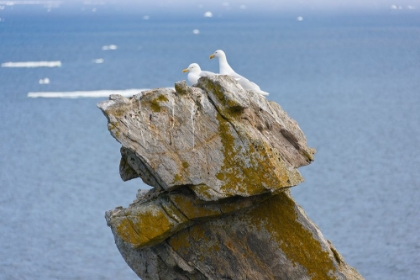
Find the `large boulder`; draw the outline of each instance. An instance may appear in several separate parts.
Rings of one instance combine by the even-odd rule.
[[[130,98],[114,95],[98,105],[108,119],[108,128],[114,138],[122,144],[121,152],[120,173],[123,181],[139,177],[147,184],[153,187],[149,192],[140,191],[135,201],[127,208],[118,207],[106,213],[107,224],[111,227],[118,248],[129,266],[143,279],[363,279],[357,272],[346,264],[342,257],[293,200],[288,189],[304,181],[297,168],[312,162],[315,150],[307,146],[305,137],[298,124],[287,115],[277,103],[268,101],[259,93],[245,90],[230,76],[201,77],[196,87],[188,87],[185,82],[175,83],[175,90],[161,88],[141,93]]]

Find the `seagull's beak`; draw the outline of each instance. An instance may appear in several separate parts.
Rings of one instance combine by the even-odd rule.
[[[184,72],[189,72],[189,69],[185,69],[181,72],[186,73]]]
[[[213,54],[212,55],[211,54],[209,58],[212,59],[216,56]]]

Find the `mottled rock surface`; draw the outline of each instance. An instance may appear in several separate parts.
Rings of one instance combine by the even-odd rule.
[[[307,147],[305,136],[296,122],[289,117],[277,103],[268,101],[260,94],[242,89],[235,80],[227,76],[202,77],[195,87],[188,87],[185,82],[175,83],[175,89],[155,89],[129,98],[113,95],[98,105],[108,119],[108,128],[114,138],[122,144],[120,168],[121,177],[124,181],[139,177],[153,188],[147,192],[142,191],[128,208],[119,207],[106,213],[106,219],[113,232],[116,244],[127,264],[143,279],[363,279],[354,269],[348,266],[338,252],[293,200],[288,189],[304,181],[297,168],[313,161],[314,149]]]

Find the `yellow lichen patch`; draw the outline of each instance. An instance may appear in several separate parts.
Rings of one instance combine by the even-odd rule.
[[[189,167],[189,166],[188,162],[182,162],[183,169],[184,167],[185,169]]]
[[[263,230],[269,233],[274,239],[289,260],[304,267],[307,271],[312,280],[336,279],[332,275],[337,271],[328,253],[323,248],[320,242],[314,238],[313,234],[302,226],[299,222],[295,202],[285,193],[281,193],[276,195],[247,212],[246,217],[250,218],[249,224],[256,227],[259,231]]]
[[[198,184],[200,185],[194,185],[190,187],[199,197],[205,200],[212,200],[214,193],[213,189],[208,186],[203,184]]]
[[[182,254],[186,254],[191,246],[189,232],[190,227],[188,230],[183,230],[170,237],[168,240],[169,245],[178,253]]]
[[[199,261],[203,261],[205,257],[213,252],[219,252],[221,248],[217,240],[213,240],[208,236],[211,232],[206,232],[206,224],[195,224],[186,230],[182,230],[170,238],[168,240],[168,244],[178,253],[182,256],[188,254],[192,246],[195,250],[199,250],[199,252],[193,252],[198,258]],[[195,246],[198,244],[202,244],[202,246]]]
[[[126,112],[127,111],[126,108],[122,107],[118,107],[112,111],[112,114],[115,116],[120,117],[124,116],[124,115]]]
[[[173,181],[174,184],[181,181],[182,178],[181,175],[177,174],[175,174]]]
[[[251,200],[251,198],[242,199],[244,198],[238,199],[234,201],[227,200],[223,202],[220,203],[220,211],[225,214],[231,212],[239,210],[245,208],[249,207],[265,200],[270,197],[273,193],[267,193],[256,196],[253,196]]]
[[[118,124],[117,122],[109,122],[108,125],[108,130],[110,130],[110,131],[117,128]]]
[[[117,234],[125,241],[131,244],[133,247],[138,248],[153,244],[155,242],[160,241],[163,237],[167,237],[167,235],[174,226],[171,220],[165,215],[163,210],[158,208],[134,213],[128,213],[126,219],[122,220],[116,228]]]
[[[161,107],[160,102],[168,102],[168,99],[163,95],[159,95],[159,96],[151,100],[150,103],[151,104],[150,106],[152,110],[152,111],[156,112],[160,112],[161,111]]]
[[[268,144],[262,141],[255,141],[255,143],[236,143],[234,139],[238,138],[232,135],[233,131],[231,124],[220,115],[217,118],[219,122],[219,134],[223,145],[224,161],[220,171],[216,176],[219,180],[223,182],[221,189],[225,194],[230,195],[240,194],[249,196],[259,194],[271,188],[278,188],[291,186],[294,183],[300,182],[298,172],[293,170],[289,171],[273,150]],[[250,139],[245,130],[241,132],[240,127],[236,127],[238,133],[243,133],[246,139]]]
[[[108,129],[109,131],[114,133],[116,138],[118,139],[120,135],[120,134],[117,128],[118,127],[118,123],[116,122],[109,122],[108,125]]]
[[[220,251],[220,246],[217,239],[214,239],[209,236],[212,233],[207,228],[205,224],[200,224],[192,226],[189,230],[189,233],[190,237],[194,243],[198,243],[205,244],[205,246],[201,246],[199,247],[202,251],[201,253],[196,255],[198,255],[204,257],[211,252],[216,252]]]
[[[138,246],[141,244],[145,244],[150,241],[149,240],[149,239],[142,235],[137,233],[134,227],[134,226],[130,220],[126,218],[125,218],[121,220],[116,228],[116,231],[121,238],[126,242],[131,244],[134,246]]]
[[[172,227],[172,231],[180,230],[178,229],[181,228],[189,222],[188,218],[172,203],[168,197],[169,196],[165,196],[164,198],[163,196],[160,202],[160,205],[165,212],[172,220],[176,222],[177,223],[173,223]]]
[[[218,216],[221,214],[218,209],[209,205],[208,206],[196,203],[192,198],[183,195],[175,194],[170,196],[170,198],[182,213],[189,219],[195,219],[207,217],[211,217]]]

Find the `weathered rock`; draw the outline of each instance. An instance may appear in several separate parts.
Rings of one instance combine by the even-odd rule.
[[[268,101],[257,93],[243,90],[236,81],[227,76],[202,77],[196,87],[188,87],[185,82],[175,83],[175,91],[168,89],[156,89],[128,98],[114,96],[98,105],[108,118],[108,128],[113,136],[122,144],[121,152],[120,173],[123,181],[139,177],[154,189],[146,193],[142,192],[128,208],[119,207],[106,213],[106,219],[113,232],[117,246],[129,266],[143,279],[363,279],[360,275],[346,264],[340,255],[292,199],[288,190],[304,180],[296,168],[311,163],[315,151],[307,146],[305,137],[297,123],[288,116],[278,104]]]

